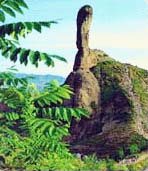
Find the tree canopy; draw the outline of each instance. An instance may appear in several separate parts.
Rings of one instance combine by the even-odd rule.
[[[58,59],[58,60],[66,62],[65,58],[58,55],[53,54],[49,54],[42,52],[38,51],[34,51],[30,49],[26,49],[22,47],[20,47],[19,42],[19,38],[22,37],[26,38],[25,37],[34,30],[35,30],[40,33],[42,32],[42,27],[50,28],[52,24],[57,24],[57,22],[55,21],[43,21],[35,22],[37,21],[34,21],[30,22],[20,22],[5,24],[1,24],[0,27],[0,48],[2,56],[3,56],[10,59],[10,60],[14,62],[18,61],[22,64],[27,65],[29,61],[34,65],[35,65],[37,68],[40,61],[44,61],[45,65],[53,67],[54,65],[54,59]],[[23,10],[24,8],[28,9],[28,7],[24,0],[0,0],[0,23],[4,23],[6,18],[6,14],[12,17],[16,17],[17,12],[18,13],[23,14]]]
[[[63,137],[69,135],[69,129],[72,118],[80,119],[82,115],[88,117],[88,113],[85,109],[65,107],[62,106],[64,100],[69,99],[73,93],[71,88],[67,85],[61,85],[55,80],[45,86],[43,91],[39,91],[34,84],[28,82],[26,78],[16,78],[13,73],[16,68],[11,67],[9,71],[0,73],[0,105],[8,106],[6,111],[0,110],[0,156],[2,156],[7,166],[15,169],[20,167],[24,169],[52,169],[54,168],[50,164],[51,160],[55,156],[61,159],[65,156],[69,158],[73,156],[68,152],[67,144],[63,142]],[[47,66],[54,66],[54,59],[66,62],[66,59],[57,55],[52,55],[42,52],[23,48],[19,46],[19,37],[25,37],[34,30],[35,30],[41,33],[43,27],[50,28],[51,25],[57,23],[56,21],[22,22],[4,24],[7,14],[15,18],[17,13],[23,14],[23,8],[28,8],[27,4],[22,0],[0,0],[0,22],[2,23],[0,26],[0,48],[2,55],[14,62],[18,61],[22,64],[27,65],[29,61],[34,65],[38,67],[40,61],[44,61]],[[55,162],[54,167],[57,167]]]

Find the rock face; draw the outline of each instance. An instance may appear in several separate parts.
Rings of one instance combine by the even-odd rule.
[[[71,130],[71,136],[69,139],[72,145],[70,150],[86,154],[95,152],[98,156],[109,156],[114,154],[117,149],[127,147],[131,144],[136,144],[139,138],[144,139],[148,139],[148,71],[128,64],[123,64],[112,59],[104,52],[100,50],[91,50],[89,47],[89,31],[91,23],[93,10],[88,4],[79,10],[77,18],[77,40],[76,44],[78,49],[74,65],[73,70],[67,78],[65,83],[70,85],[73,89],[75,93],[71,100],[65,102],[66,106],[86,108],[90,113],[90,119],[83,118],[79,121],[72,120]]]

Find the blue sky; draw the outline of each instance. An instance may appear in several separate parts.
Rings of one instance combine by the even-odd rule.
[[[126,0],[122,1],[118,0],[53,0],[55,1],[47,0],[26,0],[30,10],[24,10],[24,15],[17,15],[16,19],[8,17],[7,22],[26,21],[41,21],[58,20],[59,24],[51,26],[51,29],[44,29],[41,35],[34,31],[32,34],[28,35],[26,39],[21,39],[21,46],[24,47],[47,52],[47,53],[56,54],[63,56],[68,60],[67,64],[60,62],[56,62],[56,67],[52,68],[48,68],[41,63],[38,69],[30,65],[26,67],[23,66],[16,62],[16,66],[19,70],[19,72],[27,73],[46,74],[55,74],[64,76],[67,76],[72,69],[73,64],[75,56],[77,50],[75,45],[76,37],[76,19],[77,13],[80,7],[87,4],[92,5],[94,13],[93,18],[93,22],[91,27],[90,40],[90,47],[99,49],[103,50],[112,57],[122,62],[129,63],[136,65],[140,67],[148,69],[148,3],[146,3],[146,0]],[[1,64],[0,71],[4,70],[14,64],[7,60],[1,57]]]

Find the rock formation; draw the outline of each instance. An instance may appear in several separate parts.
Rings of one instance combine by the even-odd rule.
[[[86,108],[90,113],[90,118],[83,118],[79,121],[73,120],[70,131],[71,131],[71,136],[69,139],[72,145],[70,150],[85,154],[95,153],[100,156],[108,156],[115,154],[116,151],[122,147],[127,149],[130,144],[138,143],[140,139],[148,139],[148,71],[128,64],[123,64],[112,59],[104,52],[100,50],[93,50],[89,48],[89,31],[91,23],[93,10],[91,6],[87,5],[79,10],[77,18],[77,39],[76,43],[78,50],[74,65],[73,70],[67,78],[65,83],[70,85],[74,91],[74,95],[71,100],[65,102],[65,105],[73,107],[79,107]]]

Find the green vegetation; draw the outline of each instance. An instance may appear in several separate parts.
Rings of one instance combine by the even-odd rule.
[[[127,142],[118,149],[117,150],[116,154],[113,156],[115,160],[116,159],[118,161],[123,159],[128,156],[132,156],[130,157],[138,155],[138,153],[139,153],[146,149],[147,147],[147,143],[148,143],[146,139],[143,136],[133,132]]]
[[[125,152],[123,147],[120,147],[117,151],[116,158],[117,160],[121,160],[125,158]]]
[[[140,152],[140,150],[137,144],[131,144],[129,147],[129,153],[132,154],[138,154],[136,153]]]
[[[136,153],[136,150],[138,152],[143,150],[147,147],[148,143],[147,145],[148,142],[147,141],[143,136],[136,133],[132,135],[129,141],[130,147],[129,145],[129,150],[130,148],[133,153],[130,154],[132,154]]]
[[[131,91],[133,92],[135,100],[135,102],[139,103],[139,107],[136,108],[142,108],[142,112],[139,113],[139,117],[141,117],[143,121],[142,125],[143,125],[144,130],[147,130],[148,126],[147,123],[147,119],[146,119],[148,111],[147,107],[148,95],[147,83],[148,83],[147,77],[148,75],[148,71],[145,70],[131,65],[125,64],[123,64],[117,61],[108,59],[106,59],[105,61],[105,57],[101,57],[104,58],[104,61],[98,63],[98,65],[94,68],[93,73],[95,74],[96,78],[101,78],[101,96],[101,100],[103,104],[107,104],[117,97],[120,96],[124,97],[124,99],[127,99],[128,104],[129,102],[129,107],[132,109],[131,112],[127,113],[128,117],[129,116],[128,120],[134,121],[132,114],[136,112],[134,110],[133,101],[128,92]],[[127,84],[131,84],[131,86],[129,90],[129,86],[127,86]],[[124,117],[127,118],[127,116]]]
[[[143,160],[142,160],[128,166],[129,171],[143,171],[146,167],[147,169],[148,163],[148,158],[147,158]]]
[[[147,93],[147,90],[146,81],[148,74],[148,72],[146,70],[135,67],[131,67],[129,68],[130,74],[130,76],[132,80],[133,85],[133,89],[135,93],[139,95],[139,97],[141,104],[143,108],[143,111],[147,109],[148,91]]]
[[[133,104],[132,99],[130,99],[128,92],[128,88],[130,88],[125,85],[126,80],[124,80],[126,71],[127,69],[124,64],[114,60],[111,60],[109,57],[109,59],[102,62],[99,62],[93,71],[93,72],[97,79],[99,74],[100,74],[100,78],[101,96],[101,102],[104,107],[111,103],[112,103],[114,109],[106,114],[108,116],[114,115],[115,118],[119,120],[127,122],[128,121],[134,122],[133,121],[133,109],[132,111]],[[120,110],[117,113],[116,110],[120,106],[128,106],[126,107],[130,110],[128,112]],[[114,114],[113,112],[114,110]]]
[[[101,97],[102,102],[105,103],[111,100],[117,93],[121,93],[126,96],[127,95],[126,90],[123,89],[122,85],[119,85],[119,82],[121,82],[123,77],[124,72],[125,70],[124,65],[114,60],[106,60],[108,61],[100,62],[99,62],[94,71],[95,76],[97,77],[99,71],[101,75],[102,80],[103,78],[103,82],[101,86],[102,88],[103,86]]]
[[[27,78],[15,78],[12,72],[2,72],[0,78],[0,105],[8,109],[5,111],[1,110],[0,115],[0,154],[4,167],[18,169],[16,168],[27,169],[55,169],[72,168],[73,164],[68,162],[74,158],[68,151],[67,144],[63,142],[63,137],[70,135],[68,131],[72,117],[78,119],[82,116],[88,117],[88,112],[84,109],[59,107],[65,99],[71,99],[72,91],[68,85],[64,85],[60,86],[57,81],[53,81],[45,86],[43,91],[39,91],[33,83],[28,84]],[[4,57],[9,58],[12,62],[20,61],[21,64],[27,65],[29,61],[37,67],[40,61],[44,61],[47,66],[54,66],[54,62],[53,59],[57,59],[62,61],[66,61],[64,58],[57,55],[52,55],[19,47],[19,37],[24,37],[34,30],[41,32],[42,27],[46,27],[49,28],[51,24],[55,24],[55,21],[44,22],[43,20],[39,22],[22,22],[6,24],[0,26],[0,49]],[[15,17],[17,12],[23,14],[22,8],[28,8],[27,4],[22,0],[9,0],[11,1],[0,0],[0,22],[5,22],[5,14]],[[12,66],[11,70],[16,71]],[[58,167],[59,160],[62,160]],[[70,163],[66,167],[65,163]]]
[[[128,170],[126,166],[119,165],[118,163],[111,159],[106,159],[98,160],[94,154],[93,156],[89,156],[85,158],[84,158],[83,162],[84,162],[83,166],[78,170],[83,171],[120,171],[118,170],[124,171],[128,171]]]
[[[0,112],[0,154],[5,160],[7,167],[14,168],[20,168],[28,169],[36,165],[40,168],[46,167],[48,158],[50,164],[50,159],[55,155],[60,158],[68,158],[68,160],[72,157],[67,148],[67,144],[62,141],[63,137],[69,135],[68,131],[72,116],[79,120],[81,116],[88,116],[88,113],[83,109],[75,108],[53,107],[51,106],[62,104],[64,99],[69,99],[72,92],[68,85],[64,85],[60,86],[57,81],[53,81],[45,86],[44,90],[41,93],[37,90],[34,84],[29,84],[26,79],[20,79],[13,77],[12,73],[2,73],[1,75],[5,79],[1,79],[0,96],[0,102],[8,106],[9,110],[8,112]],[[50,168],[50,165],[47,166]]]
[[[0,48],[2,55],[3,56],[10,59],[10,60],[14,62],[18,61],[22,64],[27,65],[29,61],[30,62],[37,67],[38,66],[40,61],[44,61],[44,63],[48,66],[54,66],[54,60],[52,59],[56,59],[67,62],[66,61],[63,57],[56,55],[52,55],[45,53],[40,52],[38,51],[34,51],[30,49],[21,48],[19,45],[19,37],[25,37],[34,30],[35,30],[40,33],[41,33],[42,29],[42,27],[50,28],[50,25],[58,23],[55,21],[42,21],[36,22],[32,21],[34,22],[22,22],[12,23],[0,25]],[[24,14],[23,13],[23,8],[28,8],[27,4],[22,0],[10,0],[8,1],[4,0],[0,0],[0,22],[5,22],[6,17],[5,14],[9,15],[13,17],[16,17],[16,13]]]
[[[142,115],[139,117],[141,117],[143,121],[142,125],[143,125],[144,130],[147,130],[148,129],[147,118],[146,120],[148,111],[147,105],[148,97],[147,81],[148,71],[136,67],[130,66],[129,69],[131,80],[132,80],[133,88],[134,93],[137,94],[137,99],[140,103],[142,110]]]
[[[61,85],[55,80],[46,84],[42,91],[38,90],[34,84],[28,82],[28,78],[17,78],[14,76],[15,68],[13,67],[7,72],[2,72],[0,75],[0,105],[1,109],[0,114],[0,168],[8,168],[14,170],[57,170],[66,171],[71,170],[78,171],[120,171],[133,171],[140,168],[141,169],[145,167],[147,160],[143,160],[133,165],[122,165],[111,159],[98,159],[95,155],[89,156],[83,156],[81,159],[70,153],[68,144],[63,141],[64,137],[69,136],[69,130],[72,118],[79,120],[82,116],[89,117],[89,113],[85,109],[79,108],[72,108],[62,107],[64,100],[70,99],[73,93],[71,88],[67,85]],[[29,62],[37,67],[42,60],[48,66],[54,67],[54,58],[65,62],[67,61],[62,57],[57,55],[52,55],[29,49],[21,48],[19,45],[19,37],[23,37],[35,30],[40,33],[43,27],[49,28],[53,24],[58,23],[54,21],[41,21],[39,22],[20,22],[0,25],[0,49],[3,56],[14,62],[18,61],[22,64],[27,65]],[[121,78],[118,74],[123,72],[123,66],[119,63],[112,60],[98,64],[104,67],[102,71],[96,71],[96,76],[100,72],[104,72],[104,77],[108,76],[115,79],[105,82],[106,86],[103,91],[102,100],[107,101],[120,91],[120,87],[117,83]],[[6,14],[16,18],[16,13],[24,14],[22,8],[28,8],[27,4],[22,0],[0,0],[0,21],[1,23],[5,22]],[[122,160],[126,156],[136,154],[145,148],[147,144],[146,140],[137,135],[133,135],[130,140],[128,146],[119,148],[116,156],[118,160]],[[146,95],[141,93],[138,79],[133,80],[135,92],[140,94],[140,98],[145,106]],[[93,101],[91,104],[92,109],[96,109],[96,105]],[[145,72],[139,70],[138,74],[144,76]],[[105,53],[103,57],[108,57]],[[122,94],[122,95],[126,96],[126,92]],[[100,142],[103,146],[105,142]],[[107,65],[108,70],[105,69]],[[96,138],[94,142],[96,144]],[[125,117],[126,113],[123,114]]]

